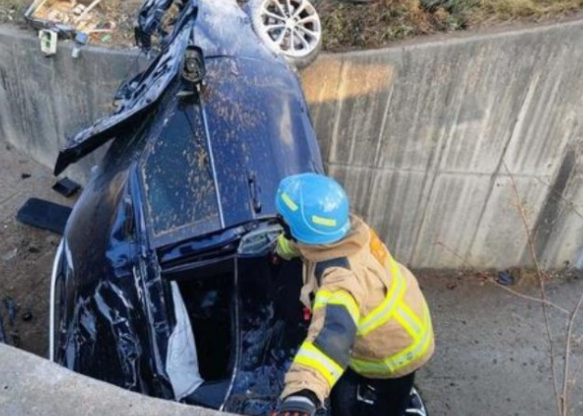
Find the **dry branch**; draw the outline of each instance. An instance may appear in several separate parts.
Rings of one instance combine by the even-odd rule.
[[[573,329],[576,319],[582,304],[583,304],[583,293],[582,293],[576,307],[570,317],[569,322],[565,350],[565,356],[564,375],[563,384],[562,407],[562,415],[567,416],[569,412],[569,407],[568,403],[569,395],[569,364],[571,352],[571,345]]]
[[[567,393],[567,396],[568,398],[571,393],[572,389],[575,385],[577,380],[578,374],[579,374],[583,367],[583,359],[581,359],[577,368],[573,374],[573,375],[569,383],[569,385]]]
[[[510,171],[505,161],[502,162],[509,175],[517,203],[517,208],[521,218],[527,237],[528,246],[531,253],[539,281],[543,312],[549,345],[550,360],[552,381],[554,390],[558,413],[561,416],[568,416],[561,410],[563,409],[561,405],[568,401],[565,397],[560,398],[557,383],[554,355],[554,346],[553,342],[548,309],[544,278],[534,246],[532,235],[530,230],[528,224],[524,210],[513,174]],[[564,378],[568,377],[565,373]]]

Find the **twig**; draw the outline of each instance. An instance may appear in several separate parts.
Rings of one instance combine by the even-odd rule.
[[[568,315],[571,313],[564,308],[552,302],[547,299],[543,299],[529,296],[516,291],[512,289],[502,285],[498,283],[490,276],[483,272],[477,271],[476,273],[490,283],[510,293],[511,294],[523,299],[547,305],[554,308],[563,313]],[[435,244],[442,246],[452,254],[462,261],[465,265],[472,266],[469,262],[443,242],[439,241]]]
[[[579,365],[576,370],[573,374],[573,376],[570,382],[570,385],[568,389],[567,395],[570,395],[572,388],[574,387],[579,373],[583,367],[583,359],[581,359]]]
[[[583,303],[583,293],[582,293],[576,307],[573,312],[569,320],[568,331],[566,340],[564,373],[562,402],[563,406],[563,416],[567,416],[569,411],[568,400],[569,363],[571,351],[571,345],[572,335],[574,324],[581,306]]]
[[[524,208],[521,203],[520,197],[513,174],[510,171],[505,161],[503,159],[503,164],[510,178],[513,190],[515,194],[518,206],[517,207],[527,235],[529,248],[537,271],[537,275],[539,279],[541,298],[544,301],[548,300],[547,299],[544,280],[534,245],[531,233],[529,229],[527,220],[524,212]],[[553,386],[559,416],[567,416],[567,414],[562,412],[561,403],[565,403],[566,399],[565,397],[561,398],[559,395],[556,376],[554,357],[554,349],[548,309],[546,302],[543,302],[543,311],[549,346],[551,371]]]

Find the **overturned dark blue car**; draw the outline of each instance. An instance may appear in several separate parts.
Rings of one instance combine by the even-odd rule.
[[[155,56],[146,70],[122,86],[117,95],[117,112],[76,135],[57,157],[56,174],[105,143],[111,144],[71,214],[55,262],[52,282],[51,359],[77,372],[145,394],[245,414],[263,414],[276,406],[284,373],[305,334],[306,326],[298,299],[301,282],[301,263],[271,264],[270,249],[281,230],[275,219],[274,194],[279,180],[290,174],[310,171],[323,172],[319,151],[299,82],[285,57],[269,49],[255,34],[249,17],[236,2],[192,1],[177,5],[170,1],[148,1],[140,11],[136,36],[139,45]],[[162,26],[165,12],[178,10],[170,28]]]
[[[273,262],[272,249],[282,230],[276,216],[274,196],[280,180],[292,174],[323,171],[318,145],[295,69],[313,61],[321,46],[321,28],[316,9],[306,0],[250,0],[241,6],[234,0],[148,0],[139,12],[135,40],[152,58],[146,70],[124,83],[115,96],[116,112],[75,135],[60,153],[55,166],[55,175],[104,144],[110,146],[71,213],[54,262],[51,291],[50,359],[72,370],[146,395],[248,415],[263,415],[277,408],[285,373],[305,336],[309,322],[299,298],[302,281],[301,261]],[[416,410],[412,414],[426,415],[421,402]],[[325,406],[318,414],[330,414]]]

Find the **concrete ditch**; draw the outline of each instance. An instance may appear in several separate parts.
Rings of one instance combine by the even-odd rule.
[[[419,279],[431,305],[434,317],[438,342],[437,354],[426,369],[417,377],[433,416],[458,415],[479,416],[487,414],[521,415],[548,414],[555,412],[548,362],[548,349],[542,315],[538,304],[518,299],[508,294],[501,294],[500,289],[476,280],[456,278],[455,274],[442,277],[432,275]],[[321,144],[330,170],[346,183],[357,203],[357,209],[368,216],[367,207],[358,205],[366,203],[364,196],[372,192],[358,189],[357,184],[368,185],[366,181],[359,182],[351,175],[356,174],[373,181],[370,190],[386,192],[395,189],[399,190],[386,194],[384,207],[388,215],[374,221],[381,225],[386,220],[394,225],[399,215],[405,216],[409,214],[407,210],[391,213],[386,202],[394,198],[398,200],[406,196],[414,181],[410,177],[404,185],[397,180],[409,174],[427,175],[430,179],[431,174],[416,171],[411,165],[423,151],[429,151],[427,143],[434,143],[428,138],[423,143],[405,142],[410,148],[399,148],[400,155],[393,164],[373,164],[369,167],[362,166],[362,161],[355,163],[358,152],[364,152],[376,141],[365,133],[368,118],[379,115],[374,111],[366,112],[364,102],[356,100],[349,102],[327,97],[325,90],[321,89],[342,79],[340,90],[345,98],[355,84],[361,84],[370,89],[369,93],[356,97],[367,101],[380,85],[370,77],[359,74],[349,61],[340,61],[338,70],[339,78],[335,81],[330,78],[334,72],[332,62],[337,59],[372,60],[369,52],[349,54],[345,57],[333,56],[323,56],[313,69],[323,74],[321,79],[310,78],[316,73],[303,72],[306,93],[311,105],[313,118],[321,136],[329,132],[321,124],[337,125],[328,143],[321,137]],[[141,414],[145,416],[156,414],[209,414],[200,410],[129,393],[108,385],[90,380],[19,351],[0,345],[0,414],[20,416],[37,415],[78,415],[83,408],[83,414]],[[377,89],[387,94],[381,104],[381,111],[389,107],[384,124],[384,131],[395,122],[408,123],[413,130],[415,116],[408,122],[406,115],[394,115],[397,110],[391,107],[393,100],[404,92],[396,92],[402,81],[414,88],[414,84],[401,77],[406,75],[410,64],[418,53],[422,55],[438,47],[441,55],[446,53],[443,48],[462,47],[477,51],[488,42],[495,42],[489,47],[492,51],[502,42],[512,42],[532,36],[539,41],[558,42],[562,35],[565,49],[560,47],[554,52],[547,50],[539,52],[534,59],[531,71],[538,69],[542,58],[548,53],[557,58],[562,56],[563,63],[570,62],[567,55],[568,48],[576,45],[576,36],[581,30],[581,22],[498,35],[471,38],[442,43],[394,48],[378,52],[389,54],[399,70],[391,84],[394,91],[389,95],[390,89]],[[558,184],[555,190],[562,190],[562,194],[546,205],[546,212],[559,211],[565,216],[570,213],[574,215],[565,201],[577,194],[578,179],[577,174],[579,159],[577,148],[556,146],[556,138],[549,138],[551,149],[542,150],[526,171],[513,176],[519,188],[533,186],[533,179],[540,183],[539,179],[552,178]],[[58,145],[64,143],[63,138],[43,124],[44,128],[36,126],[18,126],[20,122],[29,122],[23,118],[15,122],[14,113],[5,113],[3,106],[0,115],[0,135],[28,154],[50,166]],[[484,234],[491,233],[489,242],[496,243],[495,236],[506,245],[525,231],[518,225],[520,220],[515,214],[512,189],[506,189],[505,199],[490,200],[491,208],[484,208],[483,218],[491,218],[482,224]],[[28,102],[21,108],[11,106],[17,98],[8,87],[4,73],[19,74],[17,67],[10,72],[5,69],[14,65],[5,59],[12,59],[17,62],[24,57],[24,52],[13,44],[10,37],[3,37],[5,43],[0,43],[0,94],[4,94],[0,103],[10,99],[10,110],[18,109],[19,114],[26,114],[26,109],[48,98],[27,96]],[[108,111],[110,98],[117,84],[116,82],[102,83],[98,91],[94,91],[103,101],[86,112],[68,114],[64,111],[54,111],[51,117],[65,117],[58,122],[63,134],[71,134],[81,125]],[[444,188],[438,186],[429,193],[435,199],[451,192],[450,199],[469,198],[484,198],[481,187],[476,185],[470,195],[464,196],[466,187],[458,191],[456,183],[464,183],[465,175],[473,177],[465,171],[442,171],[437,155],[426,158],[428,166],[433,168],[436,183],[457,172],[461,175],[455,182]],[[549,287],[549,296],[552,302],[569,309],[575,304],[582,288],[580,279]],[[457,139],[441,139],[442,157],[449,155],[445,160],[463,159],[461,154],[455,155],[448,153],[452,147],[466,148],[463,131],[472,131],[474,124],[466,125],[462,123],[460,128],[457,123],[448,129]],[[551,87],[558,90],[550,101],[563,110],[571,108],[576,114],[580,114],[578,107],[573,107],[576,92],[562,96],[566,74],[561,76],[558,68],[553,73],[562,79]],[[554,309],[551,313],[551,324],[554,330],[553,338],[561,348],[555,349],[555,361],[561,363],[562,344],[565,335],[564,314]],[[541,109],[535,119],[538,123],[545,112],[546,99],[539,102],[534,99],[539,87],[529,87],[522,103],[530,103],[519,113],[523,114],[536,104]],[[339,117],[349,117],[346,112],[354,110],[366,115],[363,122],[352,131],[345,125],[340,125]],[[452,220],[451,206],[442,204],[435,207],[431,203],[424,206],[425,215],[435,211],[434,216],[441,210],[439,221]],[[387,233],[389,243],[394,246],[402,243],[390,238],[395,235],[402,236],[406,227],[412,227],[411,219],[406,217]],[[35,40],[28,36],[11,34],[29,45],[29,53],[39,56],[31,59],[34,64],[38,58],[46,66],[57,65],[45,60],[38,53]],[[583,413],[581,383],[577,383],[572,392],[572,415]],[[486,264],[502,265],[515,262],[516,256],[493,257],[495,253],[491,253],[490,263],[475,262],[475,265]],[[50,71],[39,75],[48,77],[36,86],[37,94],[50,94],[50,89],[42,84],[58,76]],[[576,117],[572,116],[572,129],[563,140],[567,143],[579,133]],[[540,166],[538,159],[551,161],[547,173],[531,176]],[[42,146],[27,141],[32,128],[36,129],[33,133],[46,138]],[[393,149],[386,140],[390,140],[383,136],[376,138],[379,147],[388,146],[383,152],[393,155]],[[501,169],[493,172],[485,172],[481,175],[493,181],[505,172]],[[515,128],[521,131],[529,126],[524,115],[522,119],[517,116]],[[476,158],[489,156],[496,153],[487,149],[475,148]],[[466,85],[464,92],[450,93],[449,101],[437,101],[451,103],[455,97],[465,96],[465,92],[472,89]],[[581,360],[583,351],[580,344],[576,344],[573,353],[575,360]],[[551,232],[560,223],[555,219],[547,223],[543,221],[532,223],[545,224]],[[514,288],[533,296],[538,296],[532,286]],[[92,65],[105,65],[102,51],[96,51],[96,56],[103,60],[95,59]],[[480,70],[476,79],[481,80],[487,70],[496,64],[490,63]],[[577,233],[580,226],[574,217],[567,225],[573,228],[573,234]],[[133,56],[122,56],[119,60],[126,70],[128,62],[132,62]],[[464,231],[450,230],[451,236],[444,242],[451,242]],[[511,139],[506,149],[516,146],[515,150],[529,150],[528,146],[522,148]],[[457,224],[465,225],[466,217],[460,216],[460,211],[455,211]],[[437,82],[454,82],[455,76],[446,74]],[[66,172],[69,176],[85,174],[82,165],[77,171]],[[362,133],[362,137],[370,137],[365,141],[352,140],[358,132]],[[554,118],[552,132],[560,128],[563,124]],[[483,140],[494,137],[486,130],[480,132]],[[488,209],[494,209],[498,204],[507,210],[487,213]],[[539,201],[527,192],[525,198],[528,203]],[[575,329],[579,341],[583,328],[580,322]],[[466,104],[459,104],[460,115],[469,110]],[[467,162],[468,170],[479,162],[473,159]],[[354,172],[343,169],[353,162],[355,166]],[[386,175],[392,172],[398,178],[389,181]],[[510,175],[506,175],[506,186],[512,187]],[[66,51],[60,58],[67,64],[68,56]],[[426,112],[419,112],[416,117],[422,121]],[[541,211],[533,208],[528,211],[529,216]],[[578,56],[574,51],[570,59],[578,62]],[[467,52],[468,62],[472,62],[473,53]],[[580,85],[573,81],[572,87],[575,92]],[[67,100],[75,101],[73,95],[65,94]],[[513,50],[517,58],[521,56],[518,48]],[[61,101],[56,100],[49,105],[62,105]],[[486,78],[493,82],[497,75],[491,75]],[[553,110],[553,117],[559,117],[558,110]],[[554,165],[555,159],[567,162]],[[476,105],[481,103],[482,98],[475,98]],[[405,55],[400,58],[395,54],[400,51]],[[312,91],[309,86],[319,82]],[[414,138],[417,134],[410,133],[407,137]],[[525,156],[521,160],[525,162],[531,159]],[[556,153],[561,154],[563,158],[552,156]],[[426,75],[421,79],[431,79],[430,75]],[[415,201],[410,195],[404,199]],[[515,215],[505,220],[504,215]],[[28,149],[22,143],[31,143]],[[431,151],[439,153],[438,146]],[[464,65],[461,61],[456,61],[456,65]],[[18,159],[12,151],[11,158]],[[405,164],[406,157],[413,158]],[[493,192],[498,187],[494,181]],[[55,138],[55,143],[50,142],[49,138]],[[539,76],[539,84],[545,80]],[[326,111],[330,111],[329,117],[325,117]],[[485,120],[470,117],[469,120],[481,120]],[[534,136],[531,131],[526,138]],[[377,211],[371,211],[373,218]],[[505,55],[508,60],[512,53]],[[484,85],[481,90],[489,90]],[[544,146],[545,141],[538,136]],[[41,148],[41,153],[37,153],[37,148]],[[560,221],[568,221],[567,216]],[[382,78],[389,75],[381,73]],[[120,70],[117,74],[126,74]],[[87,168],[93,163],[87,162]],[[578,201],[574,206],[577,210]],[[87,88],[93,88],[88,83]],[[442,225],[437,221],[436,226]],[[494,111],[493,107],[487,111]],[[444,263],[449,264],[445,258]],[[537,47],[533,42],[532,47]]]

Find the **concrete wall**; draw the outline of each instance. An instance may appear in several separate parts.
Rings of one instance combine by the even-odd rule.
[[[533,266],[533,261],[527,243],[526,227],[533,231],[536,252],[545,267],[561,267],[567,262],[582,267],[580,256],[583,245],[583,190],[581,183],[583,107],[583,21],[556,26],[370,51],[324,56],[303,74],[304,86],[329,172],[344,183],[357,211],[375,225],[399,258],[415,267],[456,267],[466,264],[481,267]],[[520,200],[528,227],[523,225],[517,206]]]
[[[228,414],[206,409],[148,397],[127,391],[106,383],[92,379],[70,371],[49,361],[15,348],[0,344],[0,414],[8,416],[102,416],[219,416]]]
[[[500,268],[517,265],[534,265],[518,206],[519,199],[528,228],[535,231],[535,249],[544,267],[562,267],[566,262],[582,267],[583,227],[583,191],[580,172],[583,105],[583,21],[534,29],[396,47],[383,50],[323,56],[301,75],[328,171],[346,185],[355,209],[378,229],[398,258],[414,267],[458,267],[464,265]],[[111,97],[133,58],[125,54],[87,50],[83,59],[74,62],[65,48],[56,58],[42,58],[35,39],[0,30],[0,135],[47,165],[52,166],[59,146],[74,131],[110,110]],[[79,177],[95,162],[90,159],[66,174]]]
[[[75,132],[91,124],[97,119],[113,111],[112,98],[122,79],[129,77],[137,68],[136,51],[123,52],[94,48],[83,50],[81,59],[72,59],[71,54],[72,47],[70,43],[60,42],[57,55],[47,58],[41,54],[38,40],[29,33],[0,27],[0,138],[7,140],[19,149],[52,169],[59,150]],[[65,174],[82,181],[87,178],[90,169],[102,155],[103,150],[71,167]]]

